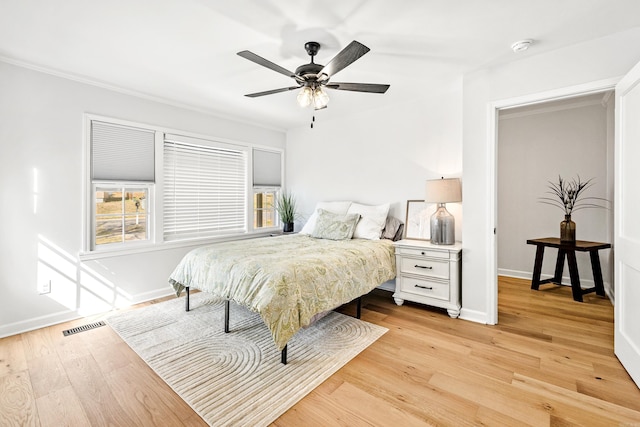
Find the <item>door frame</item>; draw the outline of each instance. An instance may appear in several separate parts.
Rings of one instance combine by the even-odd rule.
[[[487,324],[498,324],[498,277],[497,254],[497,233],[498,221],[497,214],[498,210],[497,177],[498,119],[500,110],[502,110],[560,100],[579,96],[599,93],[613,90],[622,77],[616,77],[563,88],[494,101],[487,105],[487,130],[486,149],[489,173],[487,175],[488,182],[487,189],[488,206],[487,225],[487,250],[489,267],[487,271],[488,276],[485,282],[487,286],[487,299],[486,303],[487,311]],[[617,166],[614,162],[614,171]]]

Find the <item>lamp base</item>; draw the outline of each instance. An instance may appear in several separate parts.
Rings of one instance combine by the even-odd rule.
[[[439,203],[436,212],[431,216],[430,223],[431,243],[438,245],[451,245],[455,244],[455,217],[447,211],[444,203]]]

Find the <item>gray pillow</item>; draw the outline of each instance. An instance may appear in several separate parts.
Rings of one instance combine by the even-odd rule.
[[[360,218],[360,214],[337,214],[321,209],[317,209],[318,214],[315,227],[311,235],[311,237],[334,240],[347,240],[352,238],[357,224]]]
[[[404,226],[402,221],[394,217],[388,216],[386,220],[385,228],[383,229],[381,237],[383,239],[388,239],[393,241],[400,240]]]

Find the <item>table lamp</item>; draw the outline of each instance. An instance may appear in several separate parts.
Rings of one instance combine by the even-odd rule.
[[[449,202],[458,202],[462,201],[460,180],[457,178],[452,178],[446,179],[443,178],[439,179],[426,181],[426,192],[425,203],[438,203],[437,211],[431,216],[430,225],[431,243],[439,245],[453,245],[455,242],[455,218],[447,210],[445,204]]]

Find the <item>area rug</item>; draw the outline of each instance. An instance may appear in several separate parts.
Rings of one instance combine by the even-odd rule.
[[[205,293],[191,294],[191,312],[184,311],[184,298],[178,298],[113,315],[105,320],[145,362],[210,425],[234,426],[238,425],[257,426],[269,424],[385,333],[387,329],[343,314],[332,312],[309,327],[298,332],[288,344],[288,365],[280,364],[280,353],[276,348],[268,330],[258,315],[231,302],[230,311],[230,333],[224,334],[224,303]]]

